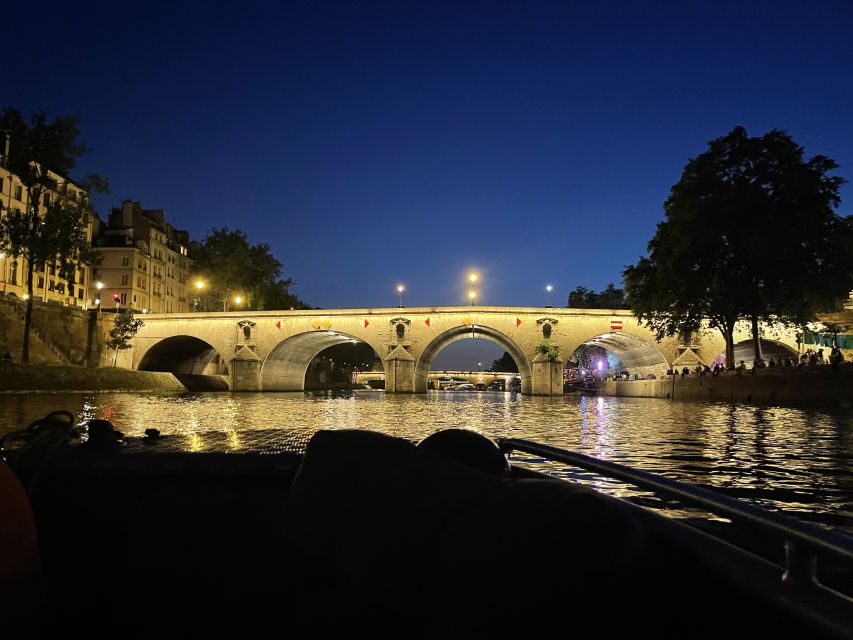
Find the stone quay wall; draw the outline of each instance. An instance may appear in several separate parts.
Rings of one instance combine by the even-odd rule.
[[[718,401],[765,405],[796,406],[824,406],[846,408],[853,406],[853,363],[844,363],[837,370],[828,365],[796,367],[778,367],[744,371],[740,376],[733,372],[724,372],[718,376],[676,375],[654,380],[606,381],[596,383],[596,394],[606,396],[657,398],[694,401]]]
[[[158,372],[142,372],[124,369],[107,367],[101,368],[89,368],[59,365],[33,364],[26,365],[13,363],[0,365],[0,392],[29,391],[73,392],[122,391],[186,391],[185,387],[172,373]]]

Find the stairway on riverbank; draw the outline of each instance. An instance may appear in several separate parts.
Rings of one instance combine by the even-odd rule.
[[[21,303],[0,299],[0,355],[8,352],[12,357],[14,362],[20,362],[23,345],[23,333],[25,309]],[[30,358],[30,363],[49,364],[70,364],[67,358],[45,336],[33,323],[31,327],[29,344]]]

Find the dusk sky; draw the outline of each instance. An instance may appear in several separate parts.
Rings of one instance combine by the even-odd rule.
[[[553,306],[565,306],[568,291],[579,285],[601,290],[642,254],[662,214],[662,204],[688,159],[704,151],[708,141],[742,124],[752,136],[783,128],[811,155],[825,154],[842,165],[837,174],[853,180],[853,1],[833,2],[630,3],[460,2],[133,3],[5,3],[4,80],[0,85],[0,104],[54,116],[78,113],[90,152],[79,163],[77,177],[94,171],[109,178],[112,194],[96,200],[100,213],[130,197],[146,208],[164,208],[171,223],[199,240],[213,227],[243,228],[251,240],[267,242],[295,282],[294,292],[308,303],[328,308],[397,306],[396,283],[406,284],[405,306],[464,305],[466,270],[476,268],[482,275],[481,304],[544,307],[546,283],[554,284]],[[839,213],[853,214],[853,186],[846,184]]]

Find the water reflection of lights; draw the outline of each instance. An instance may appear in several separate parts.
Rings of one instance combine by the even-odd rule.
[[[241,448],[240,439],[237,431],[233,429],[228,431],[228,435],[229,439],[230,447],[235,450],[239,450]]]
[[[582,447],[586,447],[588,444],[588,438],[589,436],[588,431],[587,408],[587,396],[583,395],[580,399],[580,412],[581,416],[580,423],[580,433],[581,439],[580,443]]]
[[[611,452],[610,441],[610,435],[608,431],[608,426],[605,397],[598,396],[596,404],[597,414],[597,440],[595,444],[595,452],[597,456],[605,459],[609,457]]]
[[[203,445],[201,436],[197,433],[190,433],[188,436],[188,449],[191,451],[198,451],[202,450]]]
[[[495,438],[509,436],[529,439],[608,459],[684,481],[708,485],[730,492],[746,500],[853,531],[853,516],[850,512],[849,460],[853,458],[853,420],[848,413],[773,407],[761,408],[723,403],[675,402],[653,399],[570,397],[555,399],[506,394],[434,392],[403,397],[368,391],[342,394],[166,394],[119,393],[89,394],[32,394],[15,396],[15,402],[0,400],[0,429],[11,430],[61,408],[77,412],[81,425],[102,415],[102,407],[109,407],[115,427],[128,436],[142,436],[146,428],[155,428],[192,450],[252,450],[257,444],[255,430],[272,439],[277,429],[285,436],[307,439],[320,428],[369,428],[417,441],[441,428],[468,428]],[[629,485],[600,485],[608,493],[625,496],[642,495]],[[574,469],[548,469],[557,476],[600,483]]]
[[[82,407],[78,413],[78,425],[82,425],[86,424],[97,417],[98,406],[94,401],[93,396],[84,398]]]

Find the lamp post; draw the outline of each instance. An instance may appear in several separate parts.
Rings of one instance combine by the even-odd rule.
[[[0,262],[2,262],[2,271],[3,283],[3,293],[6,294],[7,276],[6,278],[7,264],[6,265],[7,252],[3,249],[0,253]]]
[[[97,294],[97,298],[95,299],[95,303],[98,309],[98,313],[102,312],[101,311],[101,291],[105,285],[101,281],[97,281],[95,285],[98,292]]]
[[[403,308],[403,293],[405,289],[404,285],[400,284],[398,284],[396,288],[400,296],[400,299],[399,308]]]
[[[201,280],[197,280],[195,283],[196,290],[197,292],[193,302],[194,311],[198,312],[199,311],[201,291],[203,290],[204,284]]]
[[[551,293],[553,289],[552,285],[548,284],[546,287],[547,295],[547,303],[546,308],[550,308],[552,307],[551,302]]]
[[[467,279],[469,283],[469,288],[468,297],[471,302],[472,307],[477,296],[477,292],[473,289],[479,279],[479,274],[475,272],[469,272]]]

